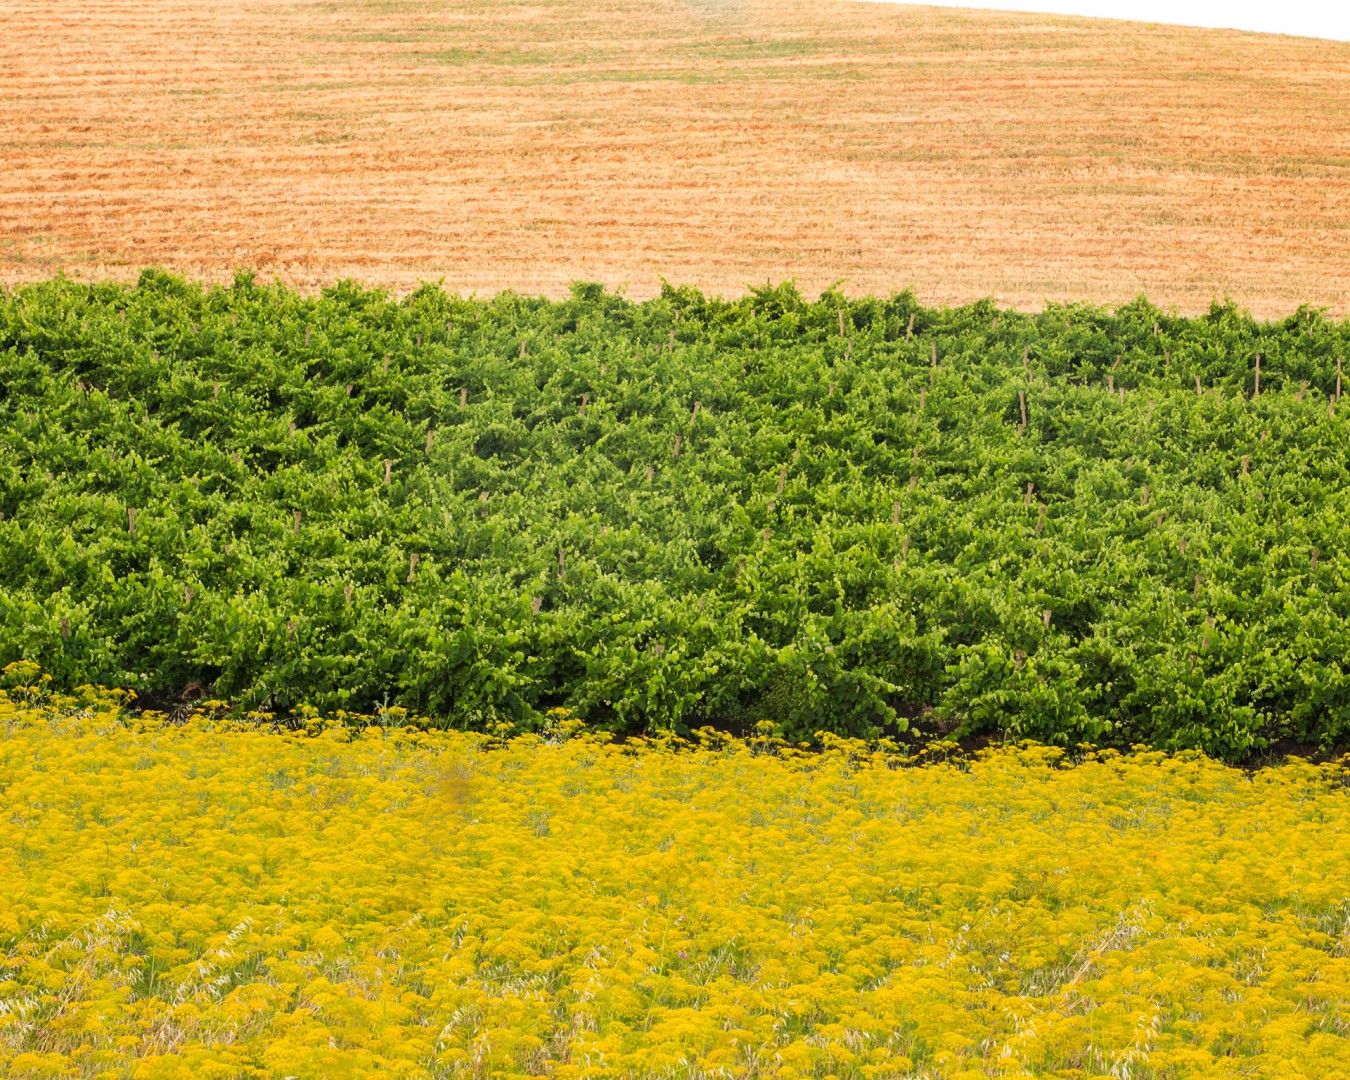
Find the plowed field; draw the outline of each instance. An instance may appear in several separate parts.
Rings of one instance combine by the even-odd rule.
[[[1350,312],[1350,44],[1054,17],[833,2],[668,3],[598,0],[214,3],[203,0],[3,0],[0,96],[0,281],[11,283],[52,275],[131,278],[147,263],[215,281],[244,266],[308,289],[348,276],[400,290],[433,278],[458,291],[556,293],[581,277],[649,296],[664,278],[724,294],[793,276],[808,293],[841,278],[852,293],[914,289],[929,304],[983,297],[1032,308],[1047,298],[1120,302],[1140,293],[1189,313],[1226,294],[1264,317],[1286,314],[1304,301]]]

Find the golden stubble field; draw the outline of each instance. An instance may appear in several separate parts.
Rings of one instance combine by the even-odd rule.
[[[910,286],[929,304],[992,296],[1002,303],[1035,308],[1046,299],[1121,302],[1145,291],[1156,303],[1192,313],[1224,294],[1268,318],[1306,302],[1350,312],[1350,44],[1027,15],[837,2],[651,3],[634,0],[472,0],[466,3],[251,0],[226,6],[199,0],[1,0],[6,42],[0,76],[0,281],[11,284],[52,275],[130,279],[147,263],[216,281],[242,266],[311,290],[345,276],[403,291],[428,278],[457,291],[561,294],[572,279],[600,280],[637,298],[657,291],[661,277],[731,296],[753,284],[793,277],[809,293],[842,279],[846,292],[886,293]]]

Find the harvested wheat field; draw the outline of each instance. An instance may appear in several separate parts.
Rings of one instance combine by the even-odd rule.
[[[1102,21],[858,3],[646,3],[633,0],[480,0],[467,4],[168,0],[99,3],[5,0],[6,54],[0,69],[0,281],[12,284],[63,272],[83,279],[132,278],[148,263],[212,281],[245,267],[311,290],[344,276],[401,290],[438,277],[453,291],[561,294],[572,279],[599,280],[636,298],[654,294],[663,278],[726,295],[793,276],[808,293],[840,280],[850,294],[913,289],[929,304],[992,296],[1003,304],[1037,308],[1045,299],[1119,303],[1145,291],[1158,304],[1192,313],[1225,294],[1263,318],[1286,314],[1304,302],[1350,312],[1350,44]]]

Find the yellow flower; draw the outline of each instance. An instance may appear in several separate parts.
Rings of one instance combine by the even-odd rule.
[[[682,1075],[866,1077],[1350,1075],[1350,808],[1343,792],[1347,765],[1297,763],[1249,775],[1193,755],[1091,753],[1069,768],[1059,750],[1025,745],[967,757],[943,743],[918,767],[899,748],[822,735],[823,754],[789,750],[767,729],[745,743],[705,731],[692,745],[667,737],[614,745],[556,709],[540,735],[426,733],[315,714],[295,733],[199,717],[176,726],[122,712],[126,698],[90,688],[78,708],[45,692],[39,671],[10,667],[0,701],[0,947],[0,1075],[181,1077],[551,1075],[562,1077]]]

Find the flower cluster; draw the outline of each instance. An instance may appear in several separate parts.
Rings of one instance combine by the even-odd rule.
[[[1341,766],[1295,763],[1248,774],[1193,755],[1084,753],[1071,766],[1060,751],[1025,745],[911,767],[892,752],[839,739],[814,756],[708,734],[700,746],[597,738],[567,716],[548,734],[513,738],[311,723],[291,732],[214,720],[201,711],[182,721],[128,714],[116,694],[50,695],[31,678],[0,696],[0,1073],[9,1076],[770,1076],[905,1077],[1350,1076],[1350,807]]]

